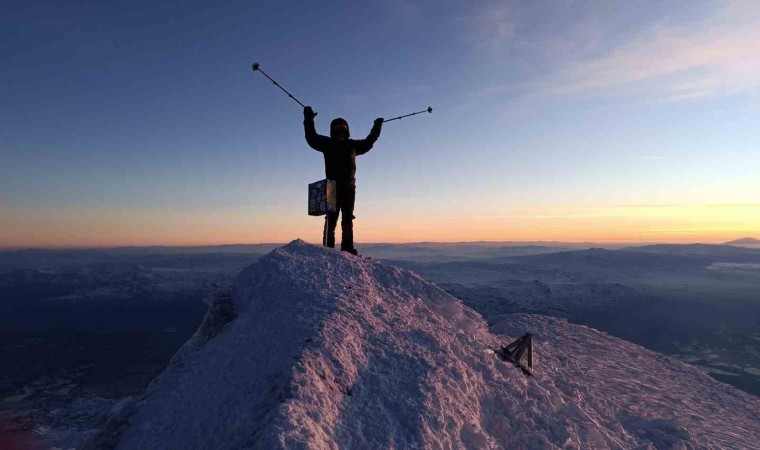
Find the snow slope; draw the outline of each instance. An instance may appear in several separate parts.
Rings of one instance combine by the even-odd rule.
[[[760,435],[760,400],[714,380],[688,365],[592,330],[547,317],[526,315],[500,316],[492,333],[479,315],[448,294],[411,272],[296,241],[262,258],[239,275],[230,298],[219,297],[192,339],[175,355],[165,372],[150,385],[144,399],[133,407],[134,412],[112,417],[108,427],[88,448],[144,449],[344,448],[751,448]],[[527,331],[536,334],[537,376],[531,379],[499,359],[487,349]]]

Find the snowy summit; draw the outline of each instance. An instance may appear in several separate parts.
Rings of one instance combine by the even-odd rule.
[[[89,444],[89,448],[147,449],[350,448],[753,448],[760,440],[760,399],[714,380],[696,368],[597,331],[554,318],[532,315],[500,316],[490,328],[481,316],[447,293],[410,272],[297,240],[268,254],[239,275],[230,296],[218,296],[195,335],[178,351],[163,374],[153,381],[141,401],[113,415],[106,429]],[[533,332],[538,365],[533,379],[499,358],[490,350],[527,332]]]

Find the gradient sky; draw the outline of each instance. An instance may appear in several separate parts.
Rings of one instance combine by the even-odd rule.
[[[301,109],[249,67],[254,62],[317,111],[317,129],[325,135],[330,118],[348,118],[354,138],[368,132],[375,117],[391,117],[432,106],[435,113],[388,123],[373,151],[359,158],[355,231],[358,242],[385,241],[557,240],[611,242],[719,242],[760,233],[760,1],[572,1],[548,0],[500,2],[467,1],[305,2],[297,7],[287,2],[4,2],[0,25],[0,247],[54,246],[177,245],[321,240],[322,220],[306,215],[306,184],[324,177],[322,156],[304,144]]]

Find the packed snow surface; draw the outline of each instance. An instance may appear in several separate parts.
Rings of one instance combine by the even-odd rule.
[[[760,399],[714,380],[697,369],[638,346],[562,320],[533,315],[498,316],[491,330],[479,315],[448,294],[413,273],[296,240],[262,258],[239,275],[230,298],[220,297],[193,338],[175,355],[165,372],[154,381],[130,418],[112,421],[118,437],[93,446],[116,446],[121,449],[356,448],[612,448],[755,448],[760,439]],[[532,379],[488,350],[528,331],[535,335],[536,376]]]

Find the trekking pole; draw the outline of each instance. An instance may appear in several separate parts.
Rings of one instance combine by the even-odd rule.
[[[391,121],[400,119],[418,114],[426,112],[431,113],[433,111],[432,107],[428,107],[427,109],[420,111],[400,116],[390,119],[384,120],[383,123]]]
[[[252,63],[252,69],[254,72],[258,71],[268,79],[276,86],[288,95],[292,99],[296,102],[302,107],[305,108],[305,105],[297,99],[289,92],[286,90],[279,84],[264,72],[260,67],[259,63]],[[314,116],[318,115],[314,112]]]

